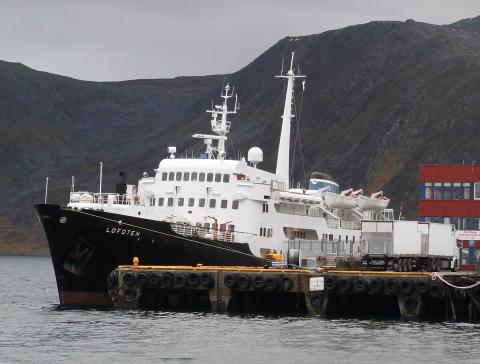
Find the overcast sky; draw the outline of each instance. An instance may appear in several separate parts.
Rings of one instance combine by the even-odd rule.
[[[480,15],[480,0],[255,0],[220,1],[214,0],[36,0],[0,0],[0,60],[20,62],[32,68],[86,80],[122,80],[138,78],[164,78],[182,75],[200,75],[233,72],[243,67],[280,39],[288,35],[293,36],[312,34],[374,20],[402,20],[413,19],[427,23],[444,24]]]

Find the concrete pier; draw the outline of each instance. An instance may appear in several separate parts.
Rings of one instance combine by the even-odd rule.
[[[115,308],[178,311],[192,311],[226,313],[248,313],[333,316],[391,317],[412,320],[434,319],[439,320],[457,320],[478,322],[480,317],[480,285],[474,285],[480,280],[480,276],[472,274],[448,274],[432,277],[432,273],[407,273],[391,272],[320,270],[238,267],[212,267],[199,265],[195,267],[171,266],[141,266],[135,264],[131,266],[121,266],[111,272],[107,283],[109,295]],[[456,286],[474,286],[465,290],[451,287],[449,283]]]

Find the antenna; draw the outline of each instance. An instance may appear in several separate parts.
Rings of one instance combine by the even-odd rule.
[[[48,187],[49,177],[46,177],[45,192],[45,196],[44,201],[45,205],[47,203]]]
[[[103,162],[100,162],[100,173],[99,190],[99,194],[101,195],[102,192],[102,185],[103,169]],[[100,195],[100,198],[102,197]]]

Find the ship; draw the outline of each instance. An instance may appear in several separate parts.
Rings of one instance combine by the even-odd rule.
[[[258,167],[263,161],[263,150],[257,146],[250,148],[246,159],[227,156],[226,143],[231,126],[230,117],[239,111],[238,96],[227,82],[222,89],[220,102],[206,111],[210,114],[211,134],[194,134],[193,138],[202,140],[206,150],[197,157],[180,158],[174,146],[169,147],[164,159],[160,161],[152,176],[144,173],[136,185],[126,184],[124,179],[112,193],[81,191],[75,191],[73,183],[67,206],[46,203],[34,205],[48,241],[59,294],[60,305],[64,307],[89,306],[110,306],[107,277],[117,266],[130,263],[137,256],[142,265],[167,265],[266,266],[278,264],[303,265],[313,266],[331,263],[340,258],[353,259],[360,254],[361,220],[393,220],[393,211],[387,208],[389,200],[380,192],[365,196],[362,190],[349,189],[341,191],[338,183],[327,173],[313,173],[306,188],[290,185],[290,138],[295,80],[304,76],[294,72],[292,52],[289,70],[278,75],[287,83],[275,174]]]

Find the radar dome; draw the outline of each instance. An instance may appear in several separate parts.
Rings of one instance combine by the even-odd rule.
[[[263,151],[258,147],[253,147],[249,149],[248,154],[248,162],[252,163],[255,166],[259,163],[263,162]]]

